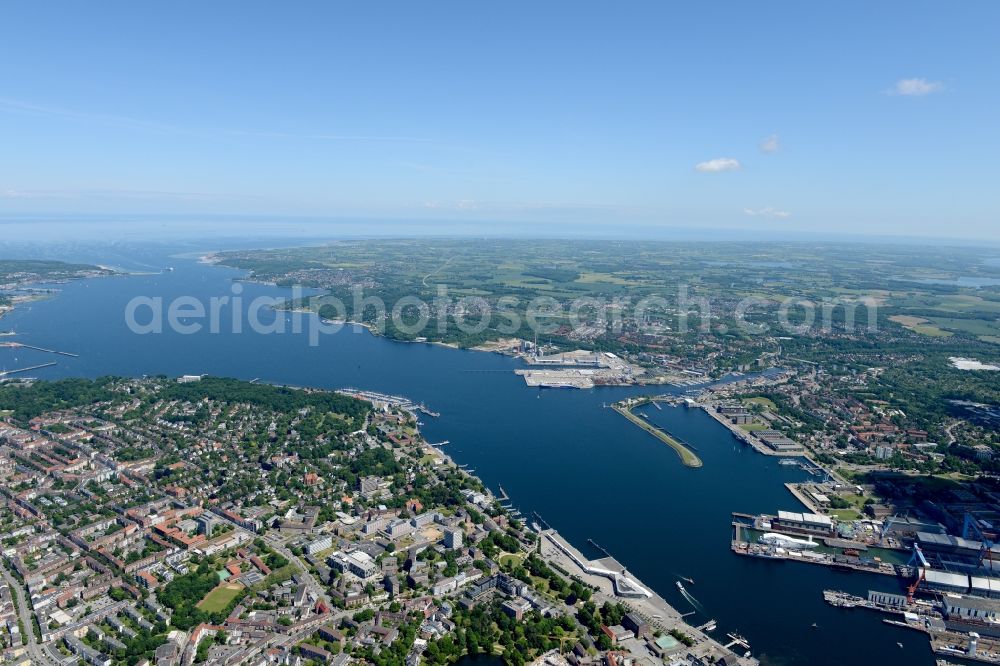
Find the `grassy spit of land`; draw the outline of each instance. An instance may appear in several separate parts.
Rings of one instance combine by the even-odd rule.
[[[614,410],[647,432],[656,437],[669,446],[676,452],[685,466],[695,468],[703,466],[702,460],[690,449],[681,442],[664,431],[646,421],[632,412],[635,407],[651,402],[647,397],[639,400],[628,400],[612,405]]]

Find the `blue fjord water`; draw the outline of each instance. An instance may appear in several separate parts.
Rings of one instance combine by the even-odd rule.
[[[173,298],[190,295],[206,304],[212,296],[231,296],[239,271],[197,263],[197,246],[147,245],[45,249],[46,256],[115,265],[148,272],[172,265],[176,270],[60,284],[57,296],[19,308],[0,321],[0,329],[15,329],[18,342],[81,354],[77,359],[21,349],[0,349],[0,366],[11,368],[56,361],[58,365],[30,373],[42,379],[72,376],[211,374],[295,385],[334,388],[350,386],[403,395],[425,403],[442,416],[425,419],[424,432],[430,441],[450,440],[445,449],[460,463],[468,464],[494,491],[501,483],[525,516],[535,511],[584,552],[599,557],[586,543],[593,538],[644,581],[698,624],[716,618],[719,638],[733,630],[746,637],[764,664],[932,664],[924,636],[882,624],[876,614],[835,609],[822,602],[821,591],[830,587],[863,594],[869,589],[896,590],[896,581],[887,577],[835,572],[807,564],[766,562],[736,556],[729,551],[731,511],[759,512],[801,508],[781,484],[802,479],[805,473],[747,449],[700,409],[645,408],[649,419],[695,446],[705,465],[699,469],[684,468],[671,450],[603,406],[625,396],[661,391],[648,388],[602,388],[584,391],[528,389],[513,372],[521,361],[498,355],[390,341],[350,326],[310,347],[308,334],[267,334],[222,332],[135,334],[125,325],[125,305],[135,296]],[[288,289],[243,283],[241,296],[245,303],[258,296],[286,296]],[[706,611],[699,613],[675,590],[674,581],[681,575],[696,580],[689,588]],[[266,323],[293,315],[263,310],[259,317]]]

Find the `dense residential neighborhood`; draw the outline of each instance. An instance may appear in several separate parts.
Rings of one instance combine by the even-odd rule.
[[[18,399],[0,423],[0,537],[3,547],[0,622],[5,658],[13,663],[189,665],[195,663],[244,664],[447,664],[465,655],[498,651],[509,664],[671,663],[680,664],[746,663],[681,620],[645,609],[652,594],[622,574],[589,568],[553,531],[529,526],[506,511],[483,485],[422,439],[411,406],[388,399],[361,400],[346,393],[297,390],[189,375],[181,378],[76,380],[5,385]]]

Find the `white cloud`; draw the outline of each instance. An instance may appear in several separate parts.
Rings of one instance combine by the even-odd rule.
[[[756,217],[761,217],[777,219],[784,219],[790,217],[791,213],[788,211],[777,209],[771,206],[767,206],[759,209],[745,208],[743,211],[745,215]]]
[[[759,147],[762,152],[767,153],[774,153],[778,151],[780,147],[779,138],[777,134],[772,134],[760,142]]]
[[[711,173],[730,171],[737,171],[741,169],[742,165],[737,159],[731,158],[716,158],[695,165],[695,169],[700,172]]]
[[[888,91],[890,94],[904,96],[925,96],[934,93],[940,92],[944,90],[944,84],[936,81],[931,81],[921,78],[912,78],[898,80],[893,88]]]

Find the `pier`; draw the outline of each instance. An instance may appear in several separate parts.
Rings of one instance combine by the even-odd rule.
[[[421,412],[426,415],[435,418],[440,417],[440,413],[432,411],[426,407],[427,406],[422,403],[416,406],[416,410]]]
[[[747,640],[743,637],[734,633],[730,633],[726,635],[731,641],[723,646],[726,648],[731,650],[735,646],[741,647],[748,651],[750,650],[750,646]]]
[[[608,551],[597,543],[597,542],[592,539],[588,538],[587,543],[607,557],[612,557],[609,551]]]
[[[60,355],[70,357],[77,358],[80,356],[74,353],[44,348],[28,344],[17,342],[8,342],[3,344],[3,346],[13,348],[22,348],[47,353]]]
[[[0,371],[0,377],[4,377],[15,374],[18,374],[57,365],[56,361],[17,369]]]

